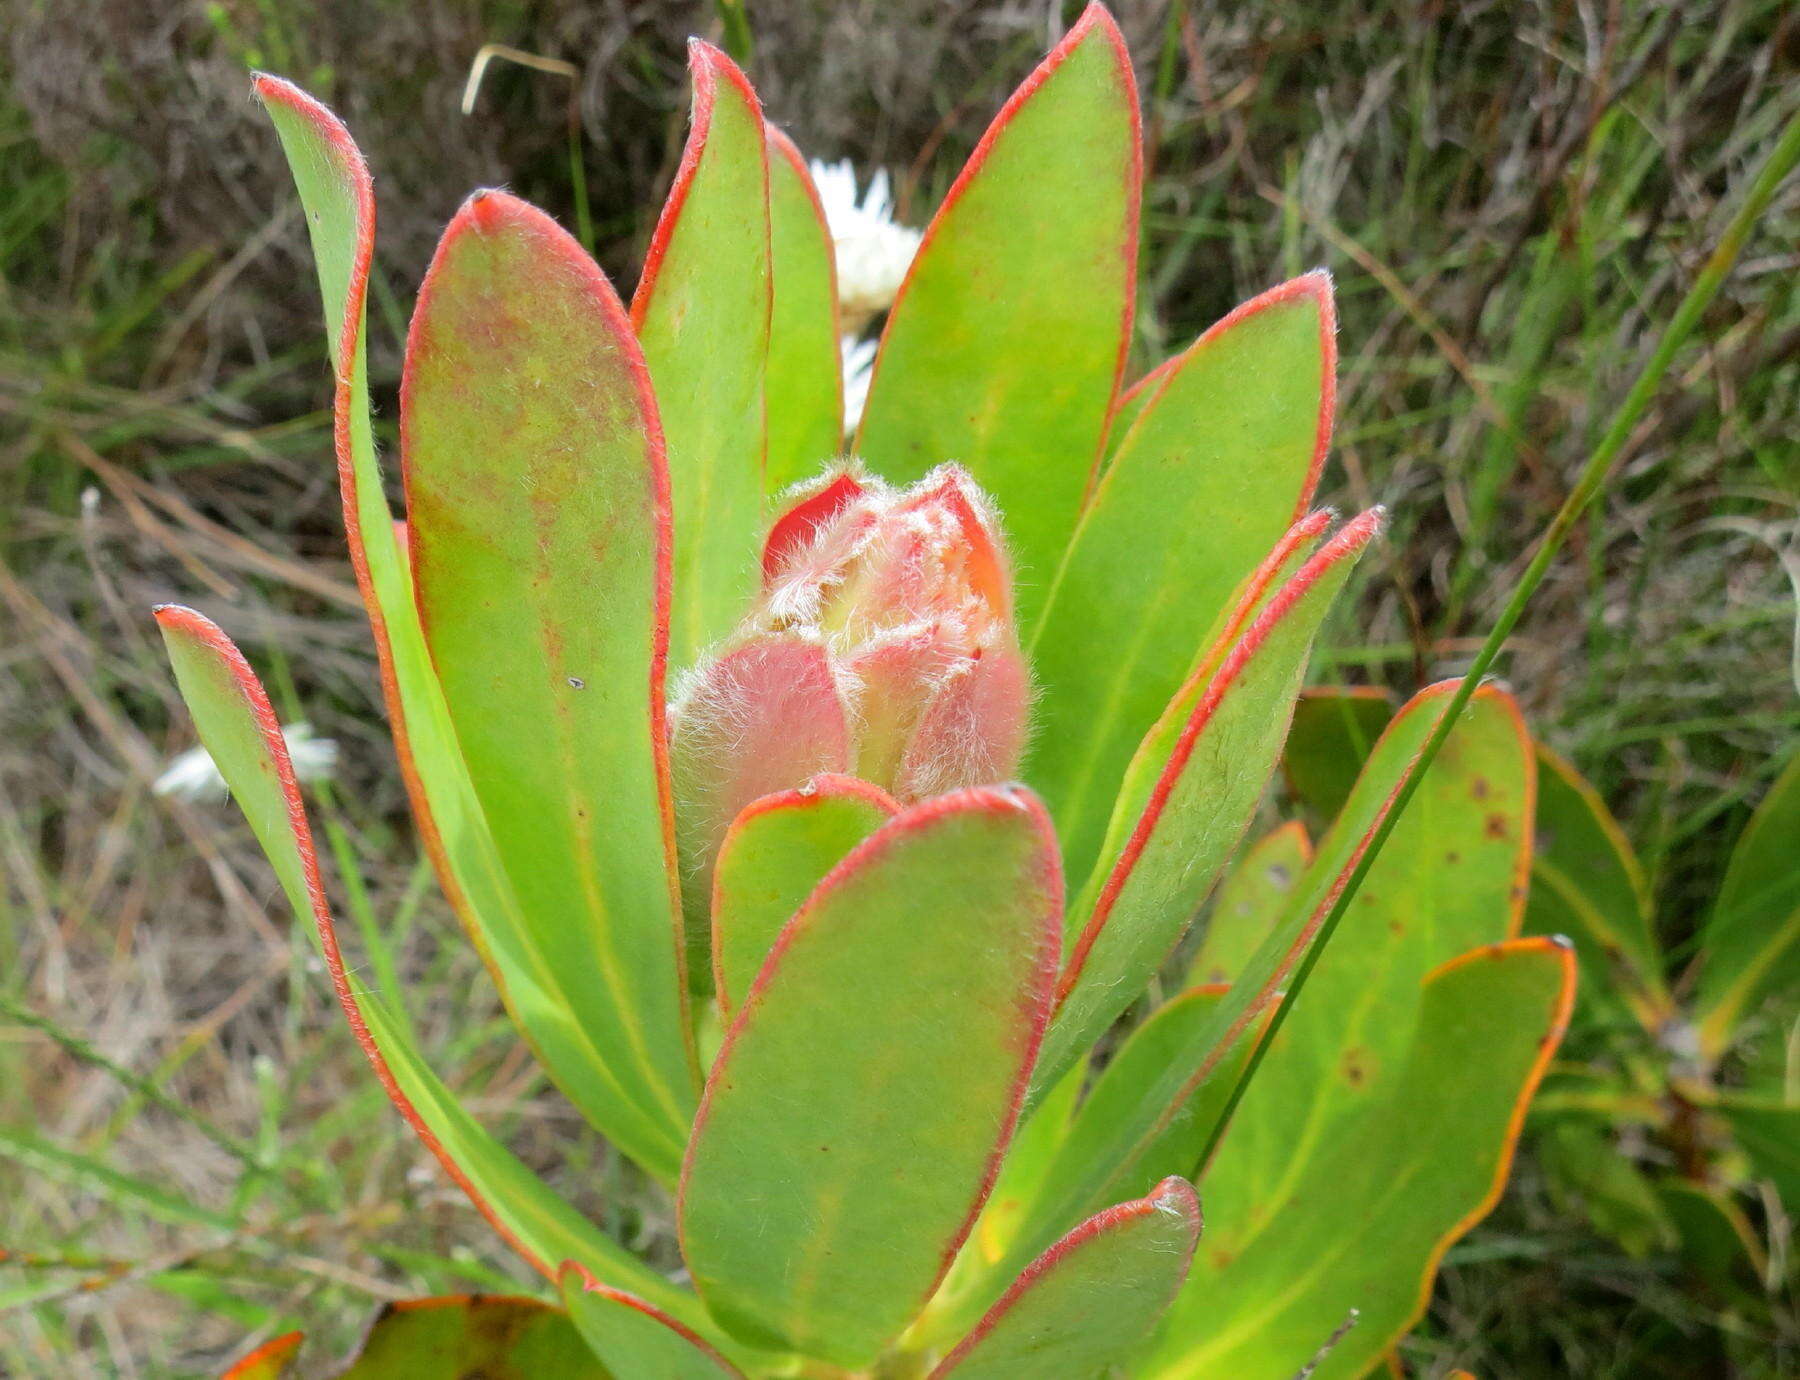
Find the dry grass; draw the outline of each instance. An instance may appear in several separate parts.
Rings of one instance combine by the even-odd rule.
[[[518,1278],[483,1226],[385,1111],[234,813],[150,796],[157,765],[192,740],[143,610],[176,595],[221,617],[299,712],[346,745],[333,814],[374,925],[390,936],[427,1043],[533,1164],[571,1163],[563,1187],[657,1251],[668,1222],[531,1072],[415,856],[337,528],[312,270],[276,146],[248,99],[243,68],[260,64],[309,84],[345,114],[372,157],[383,207],[374,321],[376,392],[388,420],[406,304],[440,225],[469,186],[503,181],[575,224],[572,127],[599,258],[627,284],[680,143],[686,104],[680,38],[713,27],[711,7],[560,0],[348,0],[298,8],[264,0],[0,0],[6,67],[0,110],[0,806],[0,1241],[21,1255],[0,1265],[0,1374],[170,1376],[206,1372],[255,1335],[300,1322],[341,1344],[376,1299]],[[1488,4],[1264,1],[1223,6],[1122,4],[1153,138],[1140,359],[1149,362],[1273,279],[1325,262],[1338,274],[1346,361],[1333,485],[1344,502],[1387,501],[1398,521],[1320,673],[1407,687],[1457,668],[1721,223],[1720,208],[1799,95],[1800,16],[1777,0]],[[1793,600],[1776,548],[1794,543],[1800,199],[1790,187],[1636,442],[1621,478],[1521,630],[1507,667],[1542,732],[1592,773],[1643,839],[1679,943],[1775,753],[1794,739]],[[915,218],[933,205],[994,107],[1057,31],[1057,6],[1040,3],[760,0],[752,72],[771,110],[810,152],[894,166]],[[1451,1271],[1417,1361],[1504,1375],[1725,1374],[1732,1323],[1694,1301],[1665,1262],[1624,1261],[1546,1203],[1527,1172],[1523,1191]],[[455,113],[469,57],[490,39],[573,60],[578,81],[495,66],[471,120]]]

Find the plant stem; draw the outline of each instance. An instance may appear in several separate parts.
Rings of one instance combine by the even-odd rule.
[[[1800,161],[1800,111],[1790,115],[1776,143],[1643,368],[1584,465],[1576,483],[1545,530],[1537,550],[1403,782],[1392,809],[1383,818],[1295,972],[1285,998],[1279,1002],[1265,1035],[1258,1041],[1215,1126],[1195,1173],[1203,1172],[1247,1087],[1367,874],[1474,691],[1496,659],[1576,522],[1599,494],[1657,392],[1673,360],[1716,295],[1781,183]]]

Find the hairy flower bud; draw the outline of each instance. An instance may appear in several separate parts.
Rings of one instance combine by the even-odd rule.
[[[1027,726],[1030,687],[1013,623],[1010,573],[989,503],[961,468],[946,464],[903,492],[852,469],[838,469],[790,493],[764,544],[761,593],[749,617],[724,647],[684,678],[672,708],[672,761],[686,910],[692,935],[709,914],[712,860],[733,816],[759,795],[800,786],[817,772],[853,773],[906,802],[966,786],[1008,779],[1017,769]]]

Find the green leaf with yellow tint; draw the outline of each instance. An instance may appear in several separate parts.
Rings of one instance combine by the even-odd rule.
[[[689,42],[694,94],[689,138],[632,302],[632,320],[648,362],[667,443],[674,532],[674,574],[669,649],[676,667],[687,666],[704,648],[726,635],[742,615],[756,589],[756,552],[763,522],[767,434],[765,387],[773,299],[768,148],[760,105],[746,78],[724,53],[697,38]]]
[[[1278,757],[1289,711],[1303,678],[1315,634],[1361,552],[1379,528],[1379,513],[1373,510],[1350,523],[1306,561],[1276,593],[1228,650],[1184,688],[1148,737],[1132,776],[1156,772],[1155,782],[1129,834],[1107,850],[1111,870],[1094,874],[1075,913],[1086,922],[1076,938],[1061,981],[1058,1008],[1036,1081],[1045,1088],[1129,1006],[1178,942],[1243,837]],[[1120,821],[1135,802],[1129,790],[1120,800]]]
[[[961,463],[997,502],[1015,560],[1020,626],[1030,627],[1059,564],[1096,466],[1120,372],[1133,308],[1142,174],[1137,101],[1129,54],[1110,14],[1092,5],[995,118],[929,227],[887,321],[855,449],[877,473],[894,482],[911,482],[946,460]]]
[[[388,1306],[371,1329],[356,1360],[338,1375],[338,1380],[549,1380],[613,1380],[612,1374],[591,1354],[568,1315],[534,1299],[499,1296],[464,1296],[413,1300]]]
[[[678,1163],[696,1092],[682,987],[662,682],[669,574],[666,480],[649,383],[623,311],[600,269],[549,216],[503,193],[477,193],[449,224],[425,281],[409,338],[401,411],[410,542],[422,620],[457,738],[534,944],[607,1074],[594,1082],[599,1126],[650,1171],[667,1179]]]
[[[712,919],[712,951],[720,1012],[728,1022],[764,963],[781,930],[824,878],[855,846],[895,814],[899,807],[881,791],[854,778],[825,774],[799,789],[761,798],[744,809],[733,822],[719,850],[714,877]]]
[[[1515,701],[1497,685],[1477,689],[1366,877],[1241,1101],[1206,1178],[1210,1251],[1238,1254],[1240,1238],[1269,1228],[1271,1205],[1283,1202],[1312,1159],[1380,1101],[1411,1045],[1424,973],[1480,945],[1496,943],[1517,933],[1529,863],[1534,774],[1531,744]],[[1449,681],[1417,697],[1395,718],[1370,761],[1410,757],[1435,723],[1455,684]],[[1347,831],[1334,828],[1320,843],[1317,883],[1349,849]]]
[[[1031,1265],[974,1329],[932,1373],[931,1380],[1066,1380],[1102,1375],[1139,1347],[1182,1287],[1200,1229],[1200,1210],[1192,1186],[1180,1178],[1168,1178],[1147,1197],[1115,1206],[1082,1223]]]
[[[1190,985],[1227,984],[1234,980],[1286,908],[1288,902],[1312,858],[1313,848],[1304,825],[1295,819],[1271,831],[1248,847],[1220,884],[1187,976]]]
[[[278,1380],[289,1373],[298,1358],[298,1353],[304,1338],[304,1333],[294,1331],[277,1337],[258,1347],[222,1374],[221,1380]]]
[[[736,1016],[711,1072],[684,1168],[679,1217],[684,1258],[713,1315],[745,1340],[856,1367],[867,1365],[923,1307],[974,1222],[1015,1124],[1050,1002],[1060,926],[1061,880],[1049,822],[1033,798],[1016,788],[981,788],[938,797],[911,808],[859,845],[788,924]]]
[[[1794,754],[1769,788],[1735,845],[1716,904],[1701,937],[1705,958],[1699,981],[1696,1010],[1703,1052],[1715,1057],[1730,1045],[1739,1023],[1770,996],[1791,996],[1800,989],[1800,823],[1800,753]]]
[[[1236,1254],[1209,1235],[1141,1373],[1145,1380],[1291,1380],[1356,1309],[1357,1322],[1312,1372],[1318,1380],[1349,1380],[1373,1369],[1424,1310],[1441,1252],[1493,1206],[1503,1186],[1528,1101],[1566,1025],[1574,988],[1574,955],[1555,941],[1532,936],[1476,951],[1437,969],[1425,979],[1415,1033],[1379,1109],[1321,1147],[1288,1197],[1260,1205],[1269,1227],[1242,1241]],[[1310,982],[1298,1001],[1300,1009],[1316,995]],[[1210,1174],[1201,1187],[1211,1216]]]
[[[1083,876],[1099,850],[1111,803],[1139,740],[1188,675],[1194,652],[1239,585],[1309,503],[1329,437],[1335,351],[1329,278],[1316,273],[1284,285],[1244,305],[1200,338],[1159,380],[1117,449],[1055,575],[1031,648],[1041,690],[1029,779],[1041,787],[1056,819],[1071,876]]]
[[[183,699],[192,714],[201,739],[256,836],[297,916],[310,917],[337,995],[353,1031],[387,1093],[449,1175],[510,1245],[547,1277],[561,1260],[575,1259],[609,1284],[639,1293],[692,1325],[703,1317],[693,1296],[656,1273],[568,1206],[474,1120],[428,1066],[400,1023],[374,997],[359,993],[349,977],[325,895],[314,844],[288,754],[267,696],[239,652],[216,626],[190,609],[163,605],[157,617]]]
[[[766,380],[768,423],[766,489],[771,493],[813,476],[843,450],[843,395],[833,241],[805,161],[787,135],[772,126],[768,128],[773,307]]]

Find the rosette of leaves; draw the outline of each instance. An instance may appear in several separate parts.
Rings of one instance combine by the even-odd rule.
[[[691,135],[631,306],[553,220],[503,192],[476,193],[447,228],[412,319],[400,411],[404,519],[389,510],[369,421],[363,316],[375,228],[371,179],[342,125],[292,85],[258,78],[305,204],[330,331],[345,524],[421,840],[522,1034],[568,1101],[673,1198],[687,1278],[665,1278],[559,1198],[462,1107],[397,1014],[400,992],[362,990],[340,949],[303,804],[265,694],[224,633],[190,609],[158,610],[183,697],[297,912],[310,916],[346,1015],[395,1105],[499,1234],[557,1290],[560,1303],[445,1299],[384,1316],[351,1375],[384,1376],[382,1354],[430,1355],[434,1374],[581,1373],[559,1348],[585,1343],[594,1373],[624,1376],[1270,1376],[1361,1373],[1382,1360],[1420,1312],[1441,1250],[1489,1206],[1572,996],[1573,960],[1560,942],[1517,937],[1532,800],[1532,756],[1510,699],[1484,689],[1456,727],[1276,1041],[1257,1042],[1450,699],[1424,690],[1383,734],[1315,852],[1289,827],[1238,856],[1281,752],[1316,632],[1381,520],[1309,511],[1329,449],[1336,361],[1330,280],[1313,273],[1254,299],[1130,384],[1142,156],[1135,84],[1117,27],[1094,6],[1006,103],[938,211],[886,322],[865,414],[844,462],[831,248],[802,162],[725,55],[696,42]],[[838,541],[857,513],[919,556]],[[243,1363],[278,1375],[298,1346],[284,1337]],[[1198,954],[1182,945],[1223,877]],[[874,654],[902,644],[923,659],[898,672]],[[796,603],[781,582],[802,566],[816,577]]]

